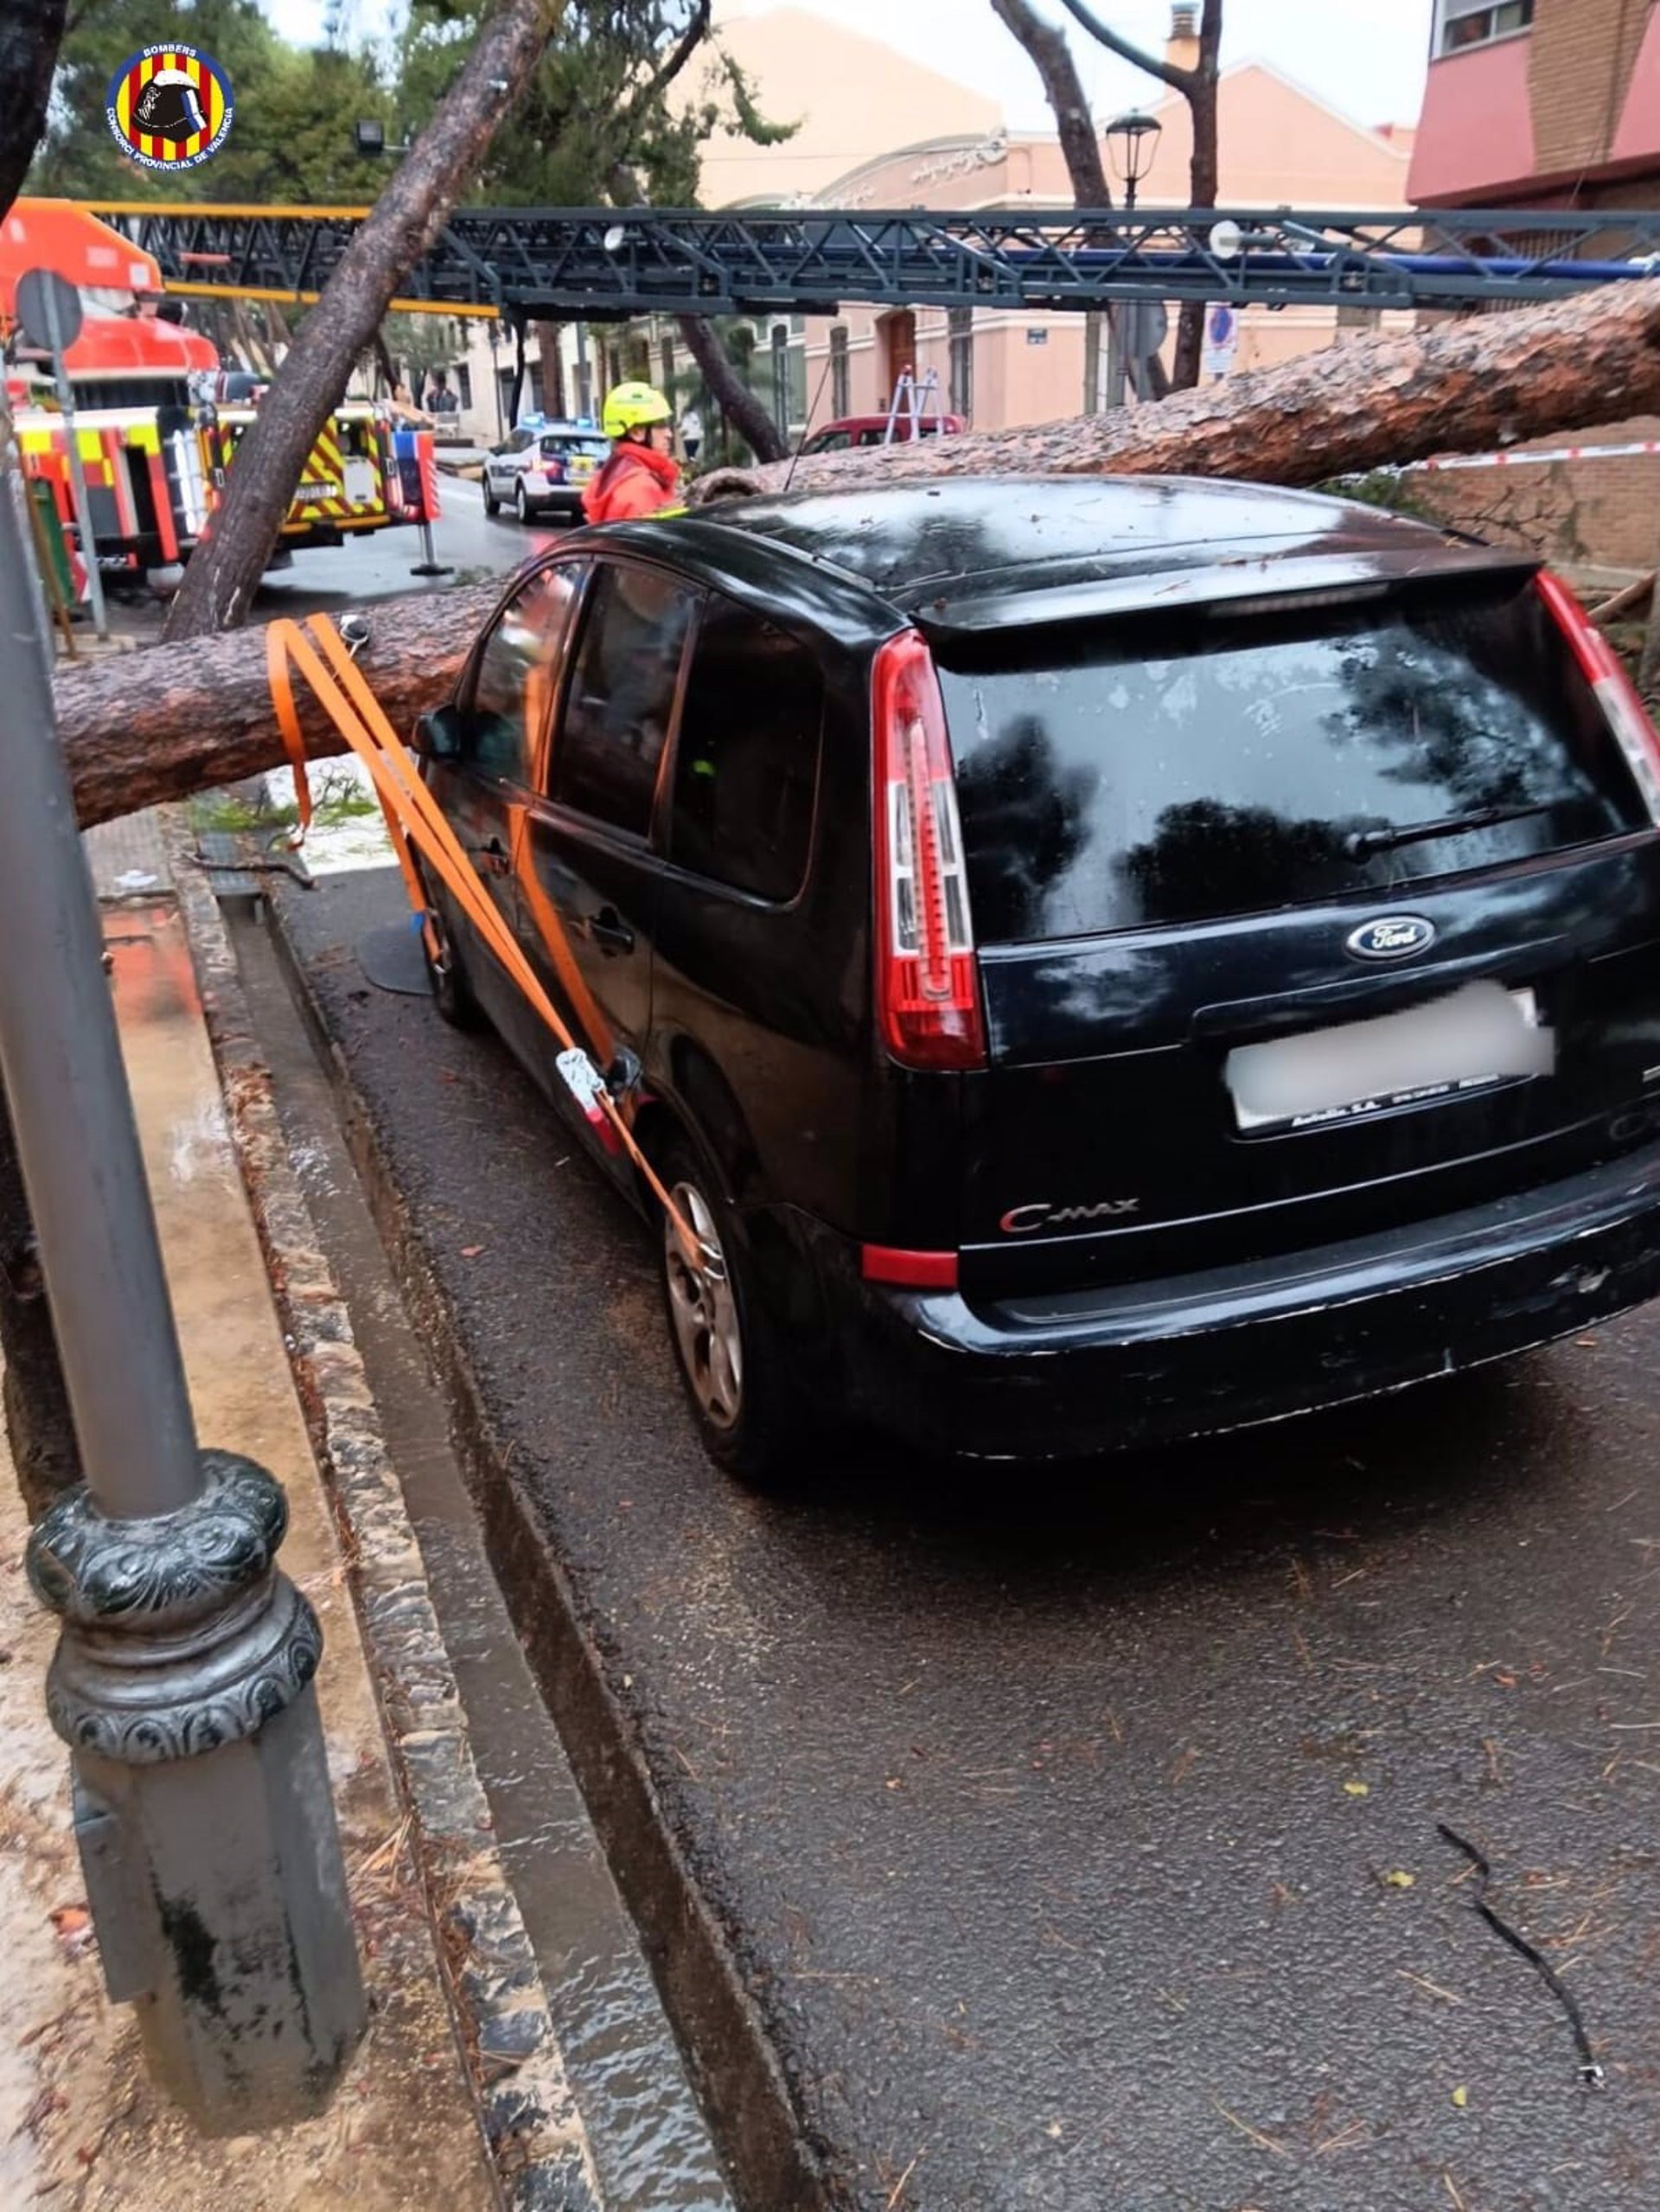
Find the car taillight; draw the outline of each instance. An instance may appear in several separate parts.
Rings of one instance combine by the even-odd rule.
[[[955,1252],[916,1251],[867,1244],[861,1246],[861,1274],[865,1281],[888,1286],[917,1288],[957,1289],[959,1279],[959,1255]]]
[[[974,946],[952,760],[938,680],[927,644],[918,632],[908,631],[890,641],[877,655],[873,670],[874,808],[876,839],[877,1005],[881,1034],[891,1056],[907,1067],[958,1071],[984,1065],[986,1051]]]
[[[1542,571],[1535,580],[1539,592],[1561,628],[1612,731],[1652,820],[1660,824],[1660,736],[1612,646],[1561,579]]]
[[[543,473],[546,480],[552,484],[565,481],[566,470],[564,460],[550,459],[544,462]]]

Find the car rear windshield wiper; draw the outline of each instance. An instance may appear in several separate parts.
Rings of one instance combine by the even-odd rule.
[[[1444,818],[1430,822],[1352,833],[1344,840],[1344,851],[1348,857],[1357,859],[1421,841],[1478,830],[1552,812],[1561,802],[1554,800],[1518,807],[1486,809],[1460,816]]]

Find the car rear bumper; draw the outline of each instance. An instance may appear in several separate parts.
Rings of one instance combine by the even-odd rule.
[[[1548,1187],[1380,1237],[1164,1282],[1000,1301],[883,1289],[859,1282],[854,1247],[820,1231],[812,1238],[822,1296],[832,1314],[839,1389],[854,1415],[918,1445],[982,1456],[1052,1457],[1218,1433],[1391,1390],[1518,1352],[1601,1320],[1660,1293],[1660,1147]]]

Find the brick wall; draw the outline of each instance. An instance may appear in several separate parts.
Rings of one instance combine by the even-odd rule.
[[[1537,0],[1529,51],[1529,82],[1538,174],[1547,176],[1599,164],[1610,157],[1653,0]]]
[[[1643,572],[1660,562],[1660,455],[1508,469],[1408,474],[1404,483],[1414,508],[1496,541],[1519,543],[1561,565]],[[1660,439],[1660,418],[1642,418],[1623,424],[1536,442],[1542,448]]]

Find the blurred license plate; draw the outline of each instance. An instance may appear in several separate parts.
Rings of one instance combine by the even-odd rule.
[[[592,476],[595,463],[591,457],[575,457],[570,463],[570,472],[573,480],[581,480]]]
[[[1550,1073],[1555,1064],[1555,1039],[1542,1021],[1532,990],[1508,991],[1497,983],[1478,981],[1439,1001],[1386,1016],[1234,1049],[1223,1070],[1241,1130],[1296,1129],[1354,1119],[1407,1105],[1452,1098],[1506,1081]]]

